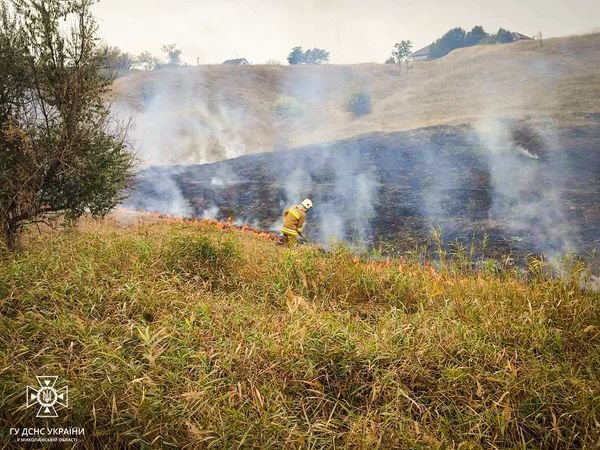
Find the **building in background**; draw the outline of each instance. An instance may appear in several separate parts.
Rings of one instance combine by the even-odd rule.
[[[232,59],[226,60],[221,64],[234,65],[250,65],[250,63],[244,58],[238,58],[236,59]]]

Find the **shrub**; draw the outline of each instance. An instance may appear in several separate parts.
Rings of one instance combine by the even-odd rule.
[[[214,243],[205,236],[178,235],[173,236],[164,249],[162,259],[167,269],[187,277],[198,277],[205,280],[220,278],[229,274],[239,256],[238,250],[234,242],[229,240]]]
[[[275,106],[275,112],[278,116],[286,118],[293,118],[302,116],[304,112],[302,105],[294,97],[288,96],[280,96],[277,100]]]
[[[370,94],[366,89],[361,89],[351,94],[347,101],[346,107],[347,111],[351,112],[355,116],[360,116],[368,114],[371,112],[371,107],[372,107]]]

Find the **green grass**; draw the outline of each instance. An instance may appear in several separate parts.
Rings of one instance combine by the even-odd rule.
[[[0,432],[7,443],[9,427],[78,426],[86,429],[81,448],[133,446],[142,447],[239,448],[597,448],[600,444],[600,295],[579,290],[578,273],[562,280],[548,279],[537,269],[527,282],[516,271],[493,275],[479,271],[463,272],[449,264],[439,271],[410,260],[368,262],[341,248],[325,255],[313,249],[286,250],[246,232],[167,220],[123,229],[104,223],[87,225],[69,232],[32,236],[18,254],[3,254],[0,264]],[[35,408],[25,409],[25,385],[35,385],[35,375],[56,375],[69,382],[70,406],[56,419],[35,419]]]

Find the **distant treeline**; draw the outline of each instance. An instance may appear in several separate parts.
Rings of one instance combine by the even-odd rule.
[[[459,48],[477,45],[514,42],[515,38],[515,34],[508,30],[501,28],[494,34],[490,34],[485,31],[483,27],[478,25],[474,27],[469,32],[459,27],[451,29],[441,37],[431,44],[429,51],[429,59],[434,59],[442,57],[446,55],[453,50]]]
[[[133,55],[123,51],[118,47],[105,45],[99,48],[97,52],[104,69],[116,76],[121,75],[135,69],[142,70],[151,70],[183,65],[181,58],[182,50],[178,48],[175,44],[162,45],[161,51],[165,53],[166,61],[154,56],[148,51],[144,51],[138,55]]]

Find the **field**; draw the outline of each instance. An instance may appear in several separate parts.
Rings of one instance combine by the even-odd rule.
[[[76,448],[178,448],[527,449],[600,448],[600,281],[582,261],[582,253],[597,261],[599,203],[600,33],[588,35],[460,49],[439,60],[400,66],[379,64],[303,66],[200,66],[131,73],[113,83],[113,111],[123,118],[137,114],[130,132],[143,167],[137,172],[128,207],[232,220],[184,219],[122,210],[98,222],[88,218],[59,230],[30,226],[15,252],[0,246],[0,436],[5,448],[23,448],[10,431],[58,427],[84,429]],[[268,230],[275,227],[283,206],[308,195],[316,201],[306,229],[310,238],[338,236],[356,245],[281,247],[272,233],[233,224],[243,220]],[[56,376],[69,390],[69,404],[52,419],[36,418],[37,406],[27,407],[27,386],[36,386],[38,376]],[[346,110],[347,100],[356,91],[371,99],[372,111],[357,118]],[[535,254],[563,255],[560,271]],[[468,248],[469,237],[488,243],[490,252]],[[463,246],[442,239],[440,229]]]
[[[3,253],[0,263],[0,428],[6,434],[9,427],[64,426],[86,428],[78,448],[158,447],[191,448],[596,448],[600,445],[600,295],[582,290],[583,269],[576,264],[561,280],[546,277],[541,261],[532,260],[526,273],[507,262],[483,261],[474,271],[459,254],[435,268],[416,257],[395,260],[365,259],[338,247],[327,254],[310,246],[291,251],[277,246],[268,236],[239,230],[221,223],[133,218],[128,221],[87,222],[66,232],[30,231],[19,253]],[[59,410],[59,419],[35,419],[35,408],[25,409],[25,386],[36,384],[35,375],[56,375],[69,384],[70,408]]]
[[[558,126],[581,126],[600,110],[600,33],[544,40],[542,47],[538,41],[523,41],[507,45],[478,46],[454,51],[442,59],[429,62],[412,62],[411,67],[379,64],[305,66],[199,66],[134,73],[119,79],[114,84],[115,106],[126,115],[136,114],[134,134],[145,148],[141,155],[148,164],[211,162],[244,154],[346,139],[372,132],[388,133],[438,125],[458,125],[474,123],[485,117],[499,117],[521,120],[549,120]],[[345,110],[345,104],[351,93],[362,89],[369,92],[373,105],[371,114],[355,117]],[[281,98],[296,100],[297,112],[288,117],[276,114]]]

